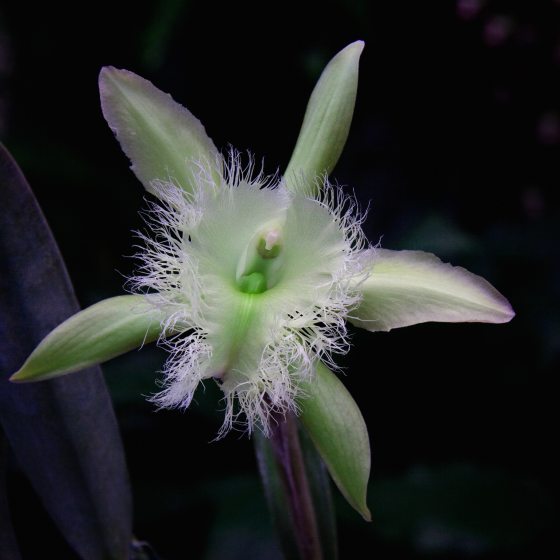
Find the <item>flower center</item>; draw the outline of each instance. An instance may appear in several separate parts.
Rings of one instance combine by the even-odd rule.
[[[239,290],[245,293],[250,294],[258,294],[262,293],[267,290],[267,285],[265,275],[258,271],[245,275],[240,278],[238,282],[238,286]]]
[[[282,253],[281,230],[275,226],[255,235],[249,242],[238,263],[236,278],[237,287],[242,292],[250,294],[260,294],[276,285],[280,277],[282,262]]]

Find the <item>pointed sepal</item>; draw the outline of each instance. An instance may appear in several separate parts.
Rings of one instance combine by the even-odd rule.
[[[339,52],[326,66],[311,95],[296,145],[285,173],[286,182],[289,188],[310,195],[314,194],[320,183],[318,178],[331,172],[339,159],[347,139],[354,110],[357,91],[359,59],[364,46],[364,41],[356,41]]]
[[[157,339],[162,331],[162,312],[142,295],[125,295],[106,299],[83,310],[72,316],[56,328],[43,339],[18,371],[9,379],[14,382],[26,382],[48,379],[83,369],[94,364],[100,363]]]
[[[359,512],[366,521],[371,521],[371,515],[366,503],[367,487],[371,465],[371,453],[367,428],[358,406],[338,377],[320,362],[316,368],[316,377],[301,388],[307,396],[300,401],[301,413],[300,418],[302,423],[326,465],[333,480],[350,505]]]
[[[350,313],[349,319],[354,325],[370,331],[388,331],[392,329],[431,321],[442,322],[471,322],[504,323],[510,321],[515,314],[509,302],[485,279],[463,268],[444,263],[433,254],[420,251],[395,251],[383,249],[371,249],[373,256],[371,274],[360,286],[362,293],[362,300],[358,307]]]
[[[131,168],[148,191],[155,195],[152,185],[153,181],[170,181],[180,186],[187,191],[191,191],[196,167],[193,162],[200,162],[210,169],[214,169],[214,181],[221,182],[220,173],[215,169],[218,164],[218,151],[199,120],[186,109],[147,80],[129,71],[117,69],[113,67],[104,67],[100,72],[99,85],[103,115],[132,163]]]

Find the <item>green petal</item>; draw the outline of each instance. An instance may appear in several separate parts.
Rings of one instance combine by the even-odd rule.
[[[363,41],[357,41],[349,45],[335,56],[325,68],[311,95],[297,142],[285,174],[288,188],[313,195],[317,188],[315,181],[319,176],[330,173],[338,161],[347,139],[354,109],[358,82],[358,69],[359,59],[364,46]]]
[[[305,384],[303,388],[308,397],[301,400],[301,421],[306,429],[323,459],[335,483],[350,505],[358,511],[367,521],[371,520],[371,515],[366,503],[366,495],[371,463],[371,455],[367,428],[357,405],[340,380],[324,364],[318,363],[316,380]]]
[[[72,316],[47,335],[32,353],[20,369],[9,380],[19,382],[43,380],[74,372],[94,364],[102,362],[149,342],[156,340],[161,332],[162,312],[148,302],[144,296],[126,295],[103,300]]]
[[[187,191],[192,190],[193,173],[192,162],[199,161],[209,164],[212,169],[217,163],[218,151],[202,125],[190,112],[172,99],[170,95],[159,90],[150,82],[131,72],[110,67],[103,67],[99,77],[99,84],[103,114],[132,164],[131,168],[147,190],[154,193],[151,183],[155,180],[171,180]],[[215,179],[219,183],[221,179],[217,171]]]
[[[419,251],[394,251],[382,249],[373,249],[373,262],[371,275],[361,286],[363,300],[349,319],[355,325],[371,331],[389,331],[394,328],[432,321],[445,322],[473,322],[504,323],[513,319],[514,313],[508,301],[485,279],[466,270],[443,262],[433,254]]]

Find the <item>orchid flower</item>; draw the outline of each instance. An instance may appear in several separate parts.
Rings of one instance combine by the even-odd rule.
[[[505,323],[515,315],[507,300],[482,277],[442,262],[432,254],[416,251],[395,251],[369,246],[361,227],[364,218],[355,200],[327,180],[345,145],[354,108],[362,41],[346,46],[326,67],[312,94],[292,158],[283,176],[267,177],[255,173],[252,161],[245,165],[237,152],[221,155],[199,121],[190,112],[146,80],[128,71],[103,67],[99,81],[103,114],[132,164],[132,170],[153,198],[146,215],[151,232],[141,235],[140,266],[127,285],[133,293],[106,299],[72,316],[48,335],[11,379],[19,382],[45,379],[72,372],[156,340],[170,351],[161,382],[162,390],[151,398],[160,407],[188,408],[198,384],[211,378],[219,382],[227,406],[220,436],[236,425],[249,432],[257,428],[267,435],[273,422],[290,411],[300,415],[338,484],[336,458],[328,450],[333,433],[338,445],[369,448],[362,417],[334,373],[334,357],[350,349],[347,322],[370,331],[384,331],[429,321]],[[356,497],[353,504],[367,517],[367,508]],[[349,436],[347,442],[336,428],[342,423]],[[352,490],[342,488],[352,504]],[[345,408],[343,415],[337,407],[342,398]]]

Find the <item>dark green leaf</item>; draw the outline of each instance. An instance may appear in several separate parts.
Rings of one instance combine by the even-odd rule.
[[[123,449],[109,396],[99,368],[91,368],[79,374],[33,384],[17,385],[9,382],[8,378],[22,363],[44,336],[79,308],[56,244],[33,195],[21,172],[6,150],[0,146],[0,299],[0,421],[10,445],[23,469],[55,522],[65,537],[81,558],[92,560],[127,559],[131,533],[131,499]],[[23,527],[22,532],[33,539],[33,527]]]

